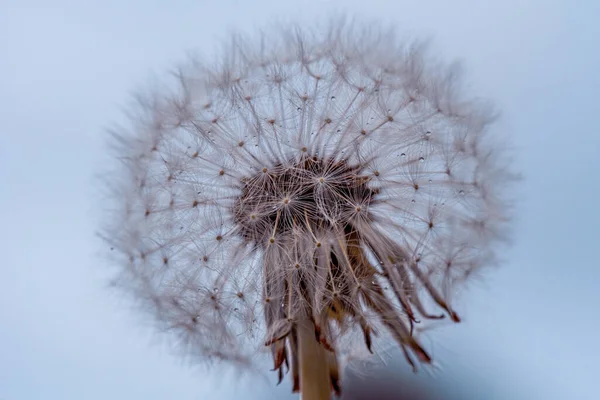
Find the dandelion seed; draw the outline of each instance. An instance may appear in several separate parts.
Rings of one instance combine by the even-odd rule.
[[[493,262],[495,251],[508,220],[505,183],[511,180],[499,149],[490,138],[488,127],[494,116],[488,107],[460,96],[457,85],[437,62],[431,62],[424,48],[414,43],[403,44],[373,29],[363,31],[342,23],[321,36],[315,31],[283,31],[259,41],[233,45],[217,68],[191,63],[179,69],[176,89],[141,100],[129,127],[118,134],[117,159],[122,163],[111,179],[113,210],[103,233],[120,268],[120,282],[154,314],[161,329],[170,331],[186,356],[201,359],[219,359],[245,366],[251,365],[257,353],[269,352],[280,381],[289,366],[294,389],[306,399],[325,399],[341,391],[341,363],[355,351],[357,338],[370,353],[378,345],[393,342],[402,349],[409,364],[430,363],[432,359],[412,327],[441,318],[435,307],[454,321],[460,321],[450,298],[451,289],[476,270]]]

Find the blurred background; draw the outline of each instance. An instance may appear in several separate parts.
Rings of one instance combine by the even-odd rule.
[[[133,89],[148,83],[153,73],[160,76],[193,49],[210,54],[231,30],[253,30],[274,22],[290,20],[308,24],[341,13],[394,23],[401,31],[431,39],[444,58],[463,60],[472,92],[494,99],[504,114],[494,129],[514,137],[515,167],[525,175],[515,194],[518,199],[514,246],[504,255],[505,263],[468,287],[457,306],[465,322],[438,328],[427,334],[425,344],[440,364],[437,371],[412,374],[399,357],[393,357],[386,368],[346,373],[344,399],[598,399],[600,274],[596,251],[599,243],[600,151],[600,25],[599,1],[517,0],[492,1],[464,0],[321,0],[284,1],[258,0],[86,0],[0,0],[0,343],[0,400],[38,399],[292,399],[288,379],[275,388],[273,376],[264,380],[183,365],[129,308],[105,289],[106,275],[95,232],[101,215],[96,208],[93,174],[102,167],[104,129],[119,116]]]

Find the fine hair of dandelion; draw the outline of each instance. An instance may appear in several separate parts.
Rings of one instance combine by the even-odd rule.
[[[492,263],[509,221],[506,184],[511,180],[501,148],[489,133],[494,114],[488,103],[464,97],[454,69],[435,60],[419,42],[402,42],[387,31],[357,27],[355,23],[332,23],[328,29],[281,28],[256,40],[234,39],[216,64],[189,61],[173,72],[174,85],[138,97],[125,125],[115,130],[112,141],[120,165],[106,177],[112,192],[103,237],[109,242],[118,271],[117,282],[143,304],[155,318],[160,329],[168,331],[186,358],[224,360],[248,367],[263,350],[269,352],[280,380],[290,369],[295,392],[302,389],[299,375],[298,328],[308,321],[318,345],[325,349],[332,391],[340,393],[339,364],[358,338],[369,352],[376,342],[394,341],[412,367],[432,359],[415,333],[415,326],[446,317],[457,323],[460,319],[452,304],[452,295],[472,273]]]

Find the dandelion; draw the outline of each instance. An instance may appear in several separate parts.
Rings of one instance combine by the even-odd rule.
[[[414,329],[426,320],[460,319],[452,304],[453,293],[469,275],[492,262],[508,218],[504,184],[510,177],[487,129],[495,116],[487,104],[461,96],[455,69],[434,61],[419,43],[399,43],[388,31],[359,29],[350,24],[332,24],[327,31],[283,28],[255,42],[236,39],[216,65],[191,61],[175,71],[175,85],[139,98],[127,125],[116,130],[112,138],[120,166],[108,175],[112,204],[104,232],[120,271],[116,282],[140,301],[188,358],[228,361],[243,366],[252,365],[260,352],[269,352],[280,381],[289,370],[295,391],[307,399],[327,399],[341,391],[340,363],[357,348],[351,341],[359,337],[365,350],[372,351],[376,342],[395,342],[412,366],[432,361]]]

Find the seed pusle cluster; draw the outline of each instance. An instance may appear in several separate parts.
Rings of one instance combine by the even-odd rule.
[[[411,365],[432,361],[415,332],[416,325],[448,316],[453,322],[460,320],[452,305],[452,295],[465,279],[492,262],[508,222],[507,184],[512,178],[500,148],[489,134],[494,115],[483,102],[463,98],[453,70],[431,60],[422,46],[400,42],[380,31],[333,24],[327,32],[285,29],[258,42],[236,40],[215,67],[192,62],[178,69],[175,86],[140,98],[126,125],[115,130],[113,145],[120,165],[109,175],[110,207],[104,232],[119,270],[114,283],[131,293],[155,318],[161,330],[171,332],[178,349],[191,359],[218,359],[249,367],[261,351],[269,352],[281,380],[288,367],[296,390],[300,390],[301,349],[307,327],[314,331],[314,341],[323,351],[332,391],[340,393],[340,364],[357,351],[356,340],[373,353],[390,338],[400,347]]]

